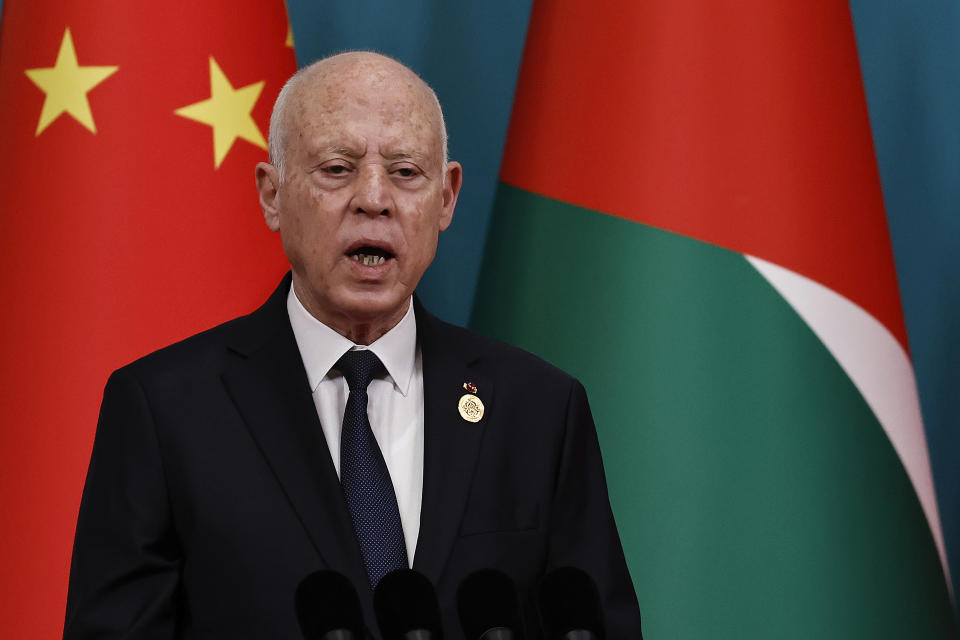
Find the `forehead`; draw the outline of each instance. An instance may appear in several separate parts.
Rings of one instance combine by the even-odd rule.
[[[438,109],[434,98],[422,82],[408,70],[385,67],[356,65],[343,69],[335,69],[306,78],[294,97],[290,123],[294,139],[300,139],[308,145],[357,141],[368,144],[410,147],[407,151],[423,154],[439,153],[441,140]]]

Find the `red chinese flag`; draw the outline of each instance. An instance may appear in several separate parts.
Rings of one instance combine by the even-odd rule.
[[[0,371],[0,635],[7,638],[52,638],[61,634],[72,539],[103,386],[110,371],[156,348],[253,309],[278,282],[287,265],[278,241],[263,224],[253,180],[255,163],[265,159],[269,114],[278,91],[296,66],[283,0],[131,1],[5,0],[0,31],[0,161],[3,190],[0,217],[0,298],[5,303]]]

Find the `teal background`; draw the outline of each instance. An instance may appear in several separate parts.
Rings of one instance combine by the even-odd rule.
[[[960,382],[960,3],[956,0],[851,0],[862,70],[909,337],[953,580],[955,593],[960,593]]]

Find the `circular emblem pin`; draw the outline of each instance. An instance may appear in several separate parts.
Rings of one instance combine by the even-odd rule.
[[[458,405],[459,412],[462,418],[467,421],[473,423],[479,422],[482,418],[484,413],[484,406],[481,400],[476,396],[472,394],[464,394],[460,399]]]

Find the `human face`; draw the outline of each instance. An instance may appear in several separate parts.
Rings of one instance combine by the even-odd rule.
[[[462,179],[459,163],[443,163],[436,106],[409,71],[393,69],[351,69],[349,73],[331,73],[318,81],[308,78],[294,97],[288,129],[285,176],[281,184],[272,165],[258,165],[258,185],[268,227],[281,233],[283,247],[292,267],[294,288],[301,302],[316,318],[357,342],[370,342],[396,324],[406,311],[410,296],[436,252],[438,234],[449,226]]]

